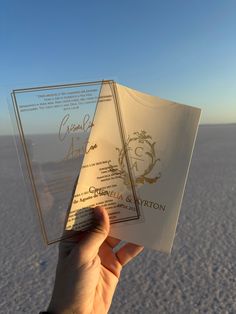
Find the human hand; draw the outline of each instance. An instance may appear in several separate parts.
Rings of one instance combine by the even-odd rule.
[[[73,232],[76,234],[71,238],[61,241],[59,248],[59,255],[55,283],[52,298],[48,310],[49,313],[58,314],[103,314],[108,312],[120,275],[123,266],[131,260],[142,251],[143,247],[134,244],[128,243],[123,246],[116,253],[112,252],[114,248],[121,240],[108,236],[110,226],[109,217],[106,210],[100,207],[94,208],[94,214],[96,221],[94,228],[88,231],[80,232]]]

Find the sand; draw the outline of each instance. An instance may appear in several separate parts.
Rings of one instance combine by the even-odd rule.
[[[192,162],[172,253],[168,255],[146,249],[139,257],[125,267],[110,310],[110,314],[137,313],[236,313],[236,125],[200,126]],[[46,309],[51,293],[57,256],[57,245],[46,247],[43,243],[35,211],[30,205],[18,162],[12,137],[0,137],[0,228],[1,232],[0,245],[0,313],[35,313]]]

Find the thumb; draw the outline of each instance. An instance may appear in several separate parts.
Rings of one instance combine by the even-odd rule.
[[[98,253],[100,247],[107,237],[110,229],[109,217],[105,208],[101,207],[97,207],[93,209],[94,213],[95,222],[93,227],[89,231],[85,232],[83,238],[79,241],[74,249],[74,254],[77,255],[80,264],[83,264],[95,258],[95,257]]]

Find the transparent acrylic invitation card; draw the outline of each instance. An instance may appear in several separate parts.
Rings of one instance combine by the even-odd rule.
[[[110,152],[112,151],[114,138],[123,147],[122,136],[119,128],[117,112],[114,106],[113,94],[111,90],[113,85],[112,80],[95,82],[42,87],[13,90],[12,97],[17,123],[33,193],[44,238],[48,245],[61,239],[67,222],[67,230],[71,226],[75,216],[71,210],[68,218],[70,208],[76,210],[80,229],[87,228],[91,222],[92,212],[87,207],[104,201],[104,195],[109,196],[105,201],[107,208],[122,208],[122,203],[118,196],[124,190],[116,184],[117,175],[112,174],[113,178],[109,182],[108,174],[112,166]],[[107,120],[110,120],[110,109],[114,114],[111,119],[113,124],[106,128],[104,134],[97,134],[97,137],[90,137],[90,133],[97,127],[95,123],[100,123],[99,118],[95,119],[95,113],[101,111],[100,106],[107,111]],[[118,221],[139,218],[137,206],[133,206],[124,213],[116,214],[114,209],[111,209],[111,220]],[[74,191],[77,180],[81,181],[80,177],[85,173],[87,178],[81,185],[76,187],[76,195]],[[78,215],[81,209],[82,214]],[[100,129],[104,128],[103,124]]]

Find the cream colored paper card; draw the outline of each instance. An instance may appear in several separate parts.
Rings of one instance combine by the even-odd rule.
[[[119,135],[119,127],[114,119],[115,113],[111,105],[107,111],[102,102],[98,104],[98,108],[95,118],[95,125],[90,135],[91,139],[104,140],[103,145],[104,151],[96,150],[96,157],[89,156],[98,162],[107,162],[107,166],[115,164],[117,176],[113,180],[115,190],[121,197],[124,207],[118,207],[118,216],[123,218],[135,209],[135,203],[141,211],[138,219],[111,225],[110,235],[131,242],[143,245],[147,247],[170,253],[173,242],[185,185],[198,126],[201,109],[179,104],[142,93],[132,89],[116,84],[116,94],[118,99],[130,168],[137,197],[134,199],[127,177],[127,165],[124,158],[124,148],[121,144]],[[98,180],[100,167],[90,169],[86,166],[81,172],[76,191],[76,195],[92,186],[108,190],[111,183],[107,186]],[[83,219],[82,210],[72,206],[72,213],[69,228],[80,230],[77,226],[89,221],[88,215]],[[93,161],[84,159],[84,166],[89,165]],[[108,195],[104,195],[103,204],[110,199]],[[85,205],[96,205],[93,201]],[[111,209],[116,214],[116,207]],[[108,205],[108,212],[112,215]]]

